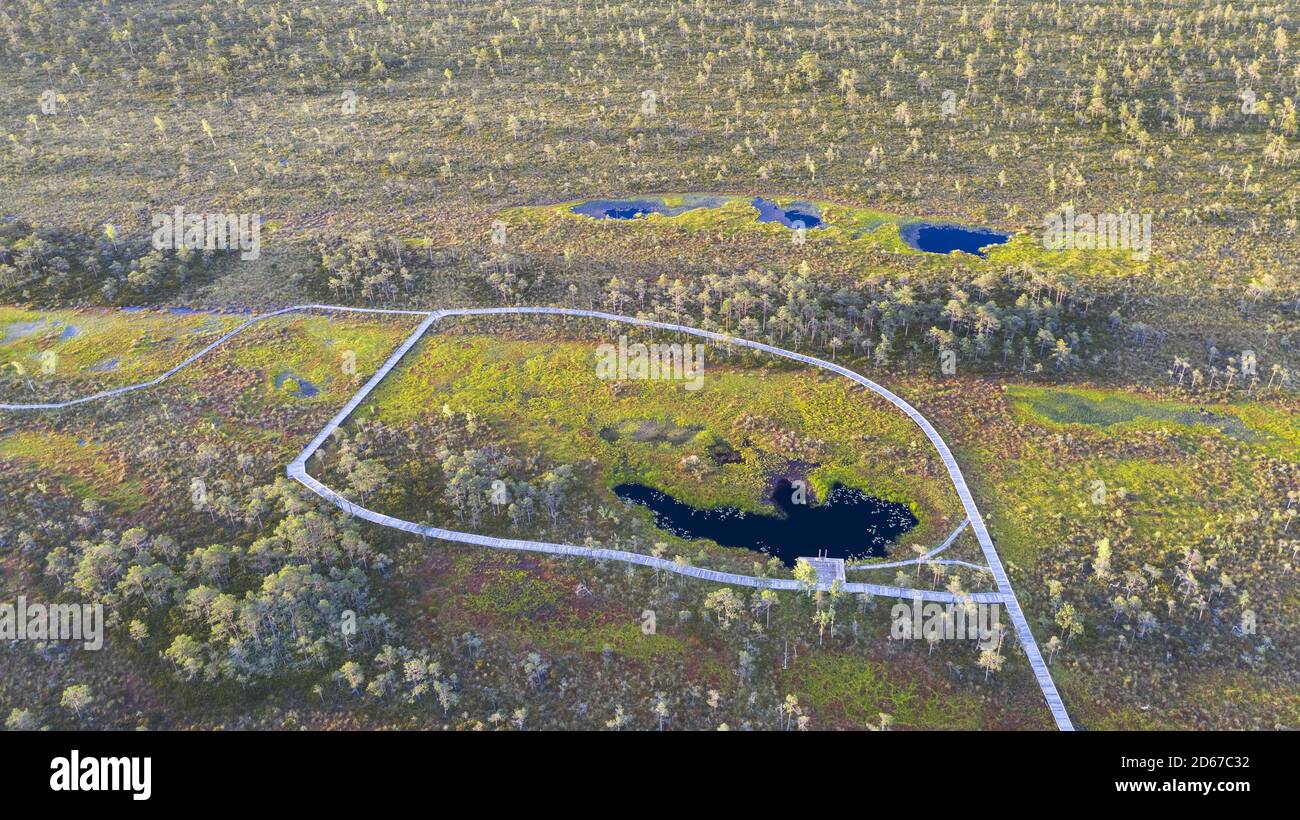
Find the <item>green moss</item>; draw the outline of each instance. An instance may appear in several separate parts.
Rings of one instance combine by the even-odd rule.
[[[490,569],[483,575],[478,592],[465,596],[465,605],[472,611],[510,618],[531,618],[554,608],[564,599],[566,591],[563,586],[555,582],[540,578],[535,574],[523,569]]]
[[[1112,390],[1077,388],[1051,388],[1016,384],[1007,388],[1007,394],[1021,418],[1047,427],[1086,426],[1117,435],[1128,429],[1159,429],[1187,434],[1218,434],[1230,439],[1293,456],[1300,452],[1300,431],[1288,411],[1259,403],[1196,405],[1172,401],[1157,401],[1135,394]]]
[[[1019,459],[1008,459],[973,449],[959,456],[982,491],[978,495],[989,500],[983,512],[1001,557],[1024,568],[1034,565],[1042,549],[1055,549],[1067,539],[1071,526],[1107,531],[1111,527],[1103,520],[1116,503],[1124,503],[1126,525],[1133,529],[1133,539],[1179,543],[1179,536],[1190,540],[1207,519],[1205,492],[1192,465],[1188,464],[1096,456],[1075,461],[1063,461],[1048,451],[1031,448]],[[1099,482],[1103,482],[1107,503],[1098,504],[1092,501]]]
[[[680,639],[660,632],[649,635],[644,634],[636,621],[577,627],[551,627],[526,629],[527,634],[540,644],[592,654],[603,653],[607,648],[616,655],[642,662],[650,662],[672,657],[684,657],[688,645]]]
[[[264,379],[261,393],[251,398],[258,403],[293,403],[307,401],[334,403],[349,396],[359,388],[363,376],[377,369],[409,331],[408,323],[350,319],[327,316],[297,316],[270,320],[249,330],[250,335],[228,350],[229,360],[237,366],[261,371]],[[320,391],[310,399],[296,396],[296,388],[304,380],[312,383]],[[276,389],[276,378],[289,374]],[[192,373],[190,378],[203,378]]]
[[[0,344],[0,362],[20,362],[36,381],[46,384],[53,380],[69,381],[87,392],[149,379],[169,369],[242,321],[241,317],[198,314],[181,315],[152,311],[30,311],[5,308],[0,310],[0,331],[12,324],[38,324],[34,331]],[[68,326],[76,328],[76,334],[66,339],[61,335]],[[54,364],[52,374],[41,367],[46,360]],[[41,359],[48,350],[56,355],[51,359]]]
[[[660,201],[671,208],[695,197],[718,196],[726,198],[719,207],[693,209],[672,217],[654,213],[638,220],[598,221],[572,212],[573,207],[589,200],[574,200],[553,205],[516,207],[502,212],[503,218],[519,227],[534,230],[543,229],[559,220],[596,230],[611,231],[607,236],[654,236],[707,234],[712,237],[733,238],[747,236],[785,239],[790,231],[776,222],[761,223],[756,220],[757,211],[751,203],[752,195],[671,194],[641,195],[634,198]],[[922,266],[938,270],[952,264],[948,255],[926,253],[913,248],[900,236],[903,227],[932,218],[891,213],[862,206],[802,198],[796,195],[759,194],[783,207],[797,201],[809,201],[820,210],[822,225],[806,233],[807,244],[846,252],[849,258],[858,253],[882,251],[915,257]],[[1008,266],[1032,265],[1041,271],[1082,278],[1119,278],[1153,271],[1156,261],[1135,259],[1129,250],[1046,250],[1036,232],[1012,229],[1008,242],[988,247],[985,257],[962,255],[963,263],[972,267],[1001,270]]]
[[[822,652],[801,658],[790,670],[793,690],[801,704],[811,705],[822,729],[846,724],[856,729],[879,724],[879,713],[891,714],[896,726],[915,729],[980,729],[982,722],[982,709],[978,698],[935,689],[910,676],[905,680],[898,679],[886,664],[850,655]]]
[[[806,368],[743,367],[709,348],[701,390],[685,390],[680,382],[661,380],[631,381],[619,385],[596,378],[595,343],[568,338],[539,340],[503,339],[488,335],[448,332],[429,335],[375,391],[361,410],[390,425],[408,422],[447,405],[456,412],[472,411],[503,440],[523,451],[542,453],[556,463],[578,463],[593,459],[605,484],[634,480],[656,487],[695,507],[732,506],[751,511],[770,511],[761,500],[772,476],[787,468],[791,459],[817,464],[813,479],[828,487],[831,479],[909,504],[921,520],[957,519],[961,507],[935,454],[915,427],[893,408],[843,379],[825,377]],[[740,454],[738,463],[716,457],[724,451]],[[928,459],[928,477],[917,472],[918,464]],[[915,537],[934,537],[919,527]],[[698,469],[686,468],[693,456]]]
[[[79,497],[103,500],[123,510],[134,510],[143,506],[147,499],[139,482],[125,477],[125,468],[120,462],[114,463],[109,452],[96,442],[80,442],[76,436],[47,432],[19,432],[0,438],[0,458],[15,459],[35,467],[45,476],[58,481]]]

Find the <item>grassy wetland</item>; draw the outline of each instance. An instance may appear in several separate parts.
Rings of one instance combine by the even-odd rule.
[[[1075,725],[1091,729],[1293,728],[1300,724],[1300,268],[1300,31],[1286,4],[1087,2],[496,2],[151,3],[14,0],[0,12],[0,403],[60,401],[156,377],[259,311],[309,303],[392,309],[535,305],[584,308],[692,326],[833,361],[887,386],[927,416],[955,452]],[[418,325],[419,316],[301,312],[258,323],[159,386],[51,413],[0,411],[0,599],[102,603],[108,613],[104,652],[23,640],[0,653],[0,716],[9,728],[850,729],[1044,729],[1053,723],[1013,633],[990,655],[968,640],[890,640],[892,598],[725,587],[643,567],[434,542],[345,516],[285,477],[284,467]],[[965,516],[938,457],[917,426],[877,396],[828,373],[709,342],[699,391],[670,380],[599,379],[597,346],[687,340],[591,320],[499,316],[440,321],[325,445],[312,473],[373,510],[478,532],[624,549],[752,575],[792,576],[760,553],[667,533],[611,489],[632,480],[695,506],[768,513],[775,478],[805,479],[816,501],[838,484],[907,506],[918,522],[873,562],[908,560],[939,544]],[[177,211],[258,216],[257,246],[169,244],[159,220]],[[987,571],[931,562],[849,572],[849,579],[968,593],[993,589]],[[926,253],[908,240],[921,225],[961,226],[1009,236],[974,253]],[[649,203],[668,212],[595,219],[579,210],[590,202]],[[944,555],[979,566],[984,559],[969,530]]]

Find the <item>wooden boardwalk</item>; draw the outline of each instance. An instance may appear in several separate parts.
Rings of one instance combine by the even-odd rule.
[[[998,593],[974,593],[969,596],[979,602],[1002,602],[1007,608],[1021,645],[1058,728],[1072,731],[1072,724],[1012,588],[982,518],[951,450],[928,420],[901,397],[862,375],[828,361],[761,343],[677,324],[580,309],[541,307],[508,307],[435,310],[350,402],[289,467],[289,474],[337,504],[346,504],[360,514],[361,510],[305,474],[305,463],[330,433],[398,362],[434,321],[446,316],[509,314],[530,314],[578,316],[672,331],[710,339],[721,344],[750,348],[832,371],[882,396],[912,419],[936,448],[956,490],[997,585]],[[508,549],[521,549],[598,558],[613,558],[724,583],[780,589],[798,588],[796,581],[731,574],[685,566],[634,553],[491,537],[445,530],[403,521],[366,510],[368,520],[429,536]],[[861,583],[844,583],[844,591],[913,599],[956,602],[956,597],[946,591],[920,590]],[[819,585],[829,587],[823,578]]]
[[[837,581],[843,586],[846,581],[844,560],[820,557],[798,558],[808,563],[817,571],[819,582],[819,587],[828,587]]]
[[[251,318],[155,379],[61,402],[24,404],[0,403],[0,411],[55,410],[116,396],[159,384],[256,322],[293,312],[318,310],[425,316],[417,328],[287,467],[288,475],[348,514],[385,526],[423,536],[496,548],[576,556],[597,560],[616,560],[725,584],[786,590],[799,590],[799,583],[792,579],[775,579],[704,569],[632,552],[494,537],[439,528],[391,517],[354,504],[307,473],[307,461],[413,347],[434,323],[446,316],[505,314],[534,314],[578,316],[672,331],[710,339],[720,344],[750,348],[834,372],[885,398],[915,422],[939,453],[996,582],[998,592],[970,593],[969,599],[983,603],[1002,603],[1007,607],[1021,646],[1059,729],[1074,729],[954,455],[928,420],[901,397],[858,373],[830,362],[766,344],[675,324],[588,310],[547,307],[478,308],[425,311],[384,310],[312,304],[285,308]],[[853,582],[842,584],[845,592],[942,602],[958,602],[958,598],[948,592]],[[819,571],[819,588],[829,588],[831,582]]]

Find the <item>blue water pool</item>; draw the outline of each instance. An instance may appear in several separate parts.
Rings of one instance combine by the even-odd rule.
[[[793,567],[797,558],[821,554],[833,558],[853,559],[885,555],[886,545],[919,523],[907,505],[870,496],[858,490],[838,485],[833,486],[822,504],[793,504],[794,489],[790,481],[780,480],[770,499],[778,514],[749,513],[733,507],[698,509],[652,487],[636,483],[621,484],[613,487],[615,494],[627,501],[644,506],[651,510],[657,527],[685,539],[706,538],[724,546],[746,548],[777,557],[787,566]]]
[[[811,203],[805,202],[793,202],[783,208],[775,202],[761,197],[754,197],[750,203],[759,211],[758,222],[776,222],[790,229],[801,227],[808,229],[821,227],[822,221],[819,208]]]
[[[931,223],[919,222],[905,225],[901,231],[902,238],[914,249],[926,252],[946,254],[955,251],[959,251],[982,257],[986,255],[983,250],[987,246],[1002,244],[1008,241],[1011,235],[983,228],[971,228],[945,223]]]

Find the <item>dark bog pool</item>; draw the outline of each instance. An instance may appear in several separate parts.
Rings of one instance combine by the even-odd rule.
[[[723,195],[689,194],[674,199],[678,204],[669,205],[664,197],[656,196],[622,199],[595,199],[580,203],[570,209],[573,213],[599,219],[633,220],[656,214],[668,217],[674,217],[692,210],[720,208],[737,197]],[[820,210],[815,204],[803,201],[794,201],[784,206],[778,205],[775,201],[761,197],[753,197],[749,203],[758,211],[757,222],[778,223],[789,229],[815,229],[823,226]]]
[[[284,384],[287,380],[293,380],[297,386],[292,395],[302,398],[310,398],[318,395],[319,389],[311,382],[298,376],[294,373],[290,371],[285,371],[275,375],[274,380],[274,386],[276,390],[282,389]]]
[[[935,223],[912,223],[902,227],[901,236],[913,248],[921,251],[946,254],[956,250],[983,257],[985,254],[982,249],[991,245],[1003,244],[1008,240],[1010,235],[986,229],[968,228],[956,225]]]
[[[726,197],[703,195],[688,195],[680,198],[680,204],[669,206],[663,197],[646,197],[635,199],[604,199],[592,200],[578,204],[571,209],[573,213],[599,219],[612,219],[625,220],[641,218],[653,214],[657,214],[670,217],[679,215],[688,211],[703,208],[716,208],[725,203]]]
[[[724,546],[746,548],[780,558],[786,566],[793,567],[797,558],[824,554],[828,557],[850,559],[882,556],[886,545],[916,525],[917,520],[906,505],[874,498],[854,489],[835,484],[821,505],[792,504],[794,490],[790,482],[782,480],[776,486],[771,499],[779,514],[748,513],[733,507],[698,509],[652,487],[631,483],[616,485],[613,490],[619,497],[649,508],[654,514],[656,526],[677,536],[688,539],[705,538]]]
[[[805,202],[792,202],[788,207],[782,207],[770,200],[759,197],[755,197],[750,204],[759,211],[758,222],[777,222],[788,228],[794,229],[801,226],[808,229],[821,227],[822,222],[819,209],[811,203]]]

